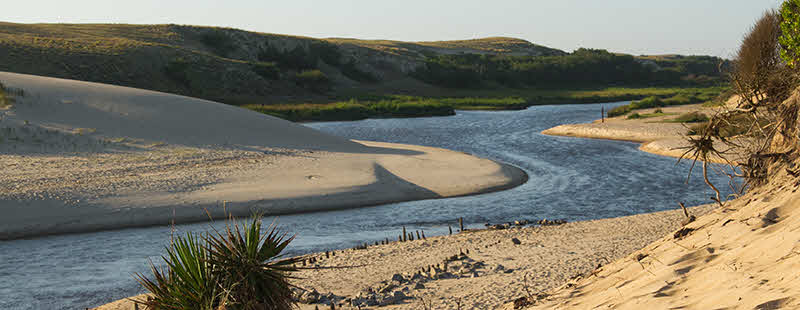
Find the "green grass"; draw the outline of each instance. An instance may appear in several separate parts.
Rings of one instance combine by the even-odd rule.
[[[454,111],[451,107],[432,100],[410,98],[412,99],[400,99],[373,101],[359,101],[354,99],[349,101],[324,104],[290,104],[268,105],[246,105],[243,107],[256,111],[292,121],[329,121],[358,120],[370,118],[410,117],[439,116],[453,115]]]
[[[627,119],[643,119],[657,117],[674,115],[677,113],[666,113],[662,112],[646,113],[640,114],[635,112],[628,115]]]
[[[657,95],[649,96],[641,100],[631,102],[630,104],[616,107],[608,111],[608,116],[612,117],[624,115],[636,110],[651,108],[702,103],[713,101],[718,97],[720,93],[724,91],[721,87],[710,87],[709,88],[691,89],[686,89],[675,92],[671,96],[661,95]]]
[[[245,108],[293,121],[329,121],[358,120],[368,118],[443,116],[454,114],[454,110],[517,110],[536,105],[614,102],[641,98],[654,95],[669,96],[690,92],[714,92],[717,88],[607,88],[603,89],[573,90],[541,90],[533,89],[515,90],[503,89],[490,92],[486,91],[465,92],[453,91],[452,94],[470,94],[478,96],[420,96],[351,94],[333,102],[297,103],[263,105],[243,104]],[[643,118],[672,115],[668,113],[644,114]]]
[[[681,115],[673,119],[666,120],[663,122],[676,123],[697,123],[709,121],[709,117],[705,114],[698,112],[690,112]]]

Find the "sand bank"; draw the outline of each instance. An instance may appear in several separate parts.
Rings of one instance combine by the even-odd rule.
[[[520,169],[463,153],[429,147],[349,140],[329,135],[307,127],[244,109],[199,99],[125,87],[10,73],[0,73],[0,82],[26,92],[11,108],[0,111],[0,209],[4,215],[0,220],[0,240],[51,234],[87,231],[207,220],[209,215],[221,219],[228,212],[238,215],[248,215],[255,211],[278,214],[349,208],[402,201],[448,197],[489,192],[508,188],[524,183],[528,176]]]
[[[700,112],[709,115],[713,115],[713,109],[698,104],[681,106],[658,108],[668,115],[641,119],[629,119],[625,116],[606,118],[604,123],[598,120],[591,123],[579,124],[567,124],[558,126],[542,131],[545,135],[563,136],[628,141],[642,143],[640,150],[659,155],[679,158],[686,152],[689,145],[687,136],[688,128],[685,124],[664,122],[685,113],[694,112]],[[720,163],[728,163],[724,158],[715,157],[710,161]],[[635,111],[641,114],[653,113],[655,109],[645,109]],[[720,143],[716,143],[718,150],[728,149]],[[736,158],[727,157],[732,160]]]

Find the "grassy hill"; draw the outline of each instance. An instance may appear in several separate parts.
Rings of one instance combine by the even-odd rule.
[[[497,82],[520,76],[547,76],[551,65],[565,62],[562,58],[579,59],[583,57],[513,38],[498,37],[456,41],[410,42],[333,38],[325,39],[252,32],[227,28],[178,25],[76,24],[20,24],[0,22],[0,70],[105,83],[168,92],[244,106],[279,116],[307,114],[286,112],[287,106],[326,108],[346,102],[349,110],[358,111],[352,118],[371,116],[398,116],[449,115],[457,105],[427,100],[432,97],[473,97],[474,107],[503,108],[495,100],[512,96],[525,96],[522,104],[519,99],[503,100],[509,108],[519,108],[534,104],[530,99],[554,91],[552,87],[543,90],[530,83],[522,85],[502,84]],[[506,75],[481,76],[483,65],[474,61],[490,62],[504,68],[546,68],[534,75],[529,72],[501,73]],[[616,90],[629,85],[604,83],[589,86],[593,92],[616,86],[610,98],[629,98]],[[669,67],[676,59],[639,59],[655,68]],[[480,85],[454,86],[440,81],[454,81],[473,75]],[[542,97],[538,102],[570,102],[570,96],[556,94],[553,101]],[[324,115],[310,119],[330,119]],[[578,66],[595,61],[578,62]],[[349,119],[338,115],[332,119]],[[545,63],[535,63],[540,57]],[[414,98],[411,102],[400,98]],[[298,121],[305,117],[291,117]],[[344,115],[329,112],[321,114]],[[571,92],[576,89],[561,89]]]

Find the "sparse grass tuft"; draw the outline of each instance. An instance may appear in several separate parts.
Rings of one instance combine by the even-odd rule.
[[[686,113],[679,116],[675,118],[670,120],[666,120],[665,122],[681,123],[697,123],[709,121],[709,117],[705,114],[698,112],[689,112],[691,113]]]

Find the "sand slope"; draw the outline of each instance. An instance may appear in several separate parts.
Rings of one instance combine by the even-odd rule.
[[[0,187],[0,240],[39,235],[138,226],[205,220],[209,217],[224,217],[227,211],[240,216],[256,211],[273,214],[356,207],[391,202],[472,194],[508,188],[523,183],[528,177],[519,169],[462,153],[428,147],[348,140],[325,134],[307,127],[235,107],[198,99],[118,86],[0,72],[0,80],[8,86],[25,90],[25,95],[10,109],[0,111]]]
[[[597,309],[601,308],[628,309],[800,309],[800,288],[797,284],[800,277],[800,196],[797,192],[800,187],[800,179],[784,172],[770,180],[770,184],[759,188],[686,226],[690,231],[687,236],[677,237],[671,234],[620,260],[596,270],[594,275],[587,275],[585,279],[567,284],[534,309]]]

